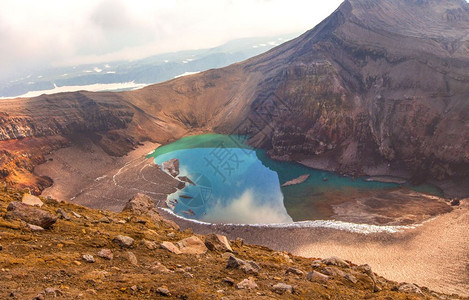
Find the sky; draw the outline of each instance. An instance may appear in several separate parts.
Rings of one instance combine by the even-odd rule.
[[[343,0],[320,1],[316,0],[154,0],[150,1],[138,0],[16,0],[0,0],[0,63],[1,77],[45,67],[56,66],[69,66],[88,63],[98,63],[116,60],[129,60],[141,58],[156,54],[189,49],[197,49],[214,47],[234,39],[246,37],[267,36],[307,31],[334,11]]]

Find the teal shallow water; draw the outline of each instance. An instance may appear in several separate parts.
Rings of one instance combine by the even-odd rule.
[[[211,134],[183,138],[173,143],[157,148],[150,156],[154,157],[155,163],[160,164],[172,158],[178,158],[180,163],[180,175],[188,176],[196,185],[187,184],[185,188],[168,197],[170,205],[174,205],[174,212],[181,216],[207,222],[252,224],[257,223],[284,223],[307,220],[327,219],[331,216],[326,204],[333,199],[344,197],[352,194],[374,190],[390,189],[402,186],[394,183],[369,182],[359,178],[346,177],[330,172],[313,169],[294,162],[281,162],[270,159],[263,150],[253,149],[244,143],[243,137]],[[439,194],[438,189],[430,185],[416,186],[405,185],[413,189],[432,194]],[[311,175],[306,181],[300,184],[282,187],[281,184],[305,174]]]

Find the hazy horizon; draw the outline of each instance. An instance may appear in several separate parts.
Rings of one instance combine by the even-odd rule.
[[[51,0],[45,1],[3,0],[0,15],[0,44],[5,45],[0,51],[0,67],[3,71],[0,79],[41,68],[98,63],[119,60],[133,60],[168,52],[215,47],[231,40],[248,37],[267,36],[306,31],[312,28],[335,10],[343,0],[317,3],[305,0],[257,0],[253,1],[239,0],[167,1],[132,1],[127,0],[113,1],[105,0],[65,1]]]

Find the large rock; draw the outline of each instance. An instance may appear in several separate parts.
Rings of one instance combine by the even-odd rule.
[[[340,258],[334,256],[322,260],[322,263],[328,265],[339,266],[337,267],[347,268],[351,266],[344,260]]]
[[[109,249],[102,249],[97,253],[97,257],[98,256],[105,259],[110,260],[114,259],[113,258],[113,254],[111,250]]]
[[[283,283],[278,283],[272,287],[272,289],[275,293],[282,294],[286,292],[288,293],[292,293],[293,289],[294,288],[290,285]]]
[[[144,194],[140,193],[138,193],[131,199],[127,202],[122,211],[124,212],[127,211],[134,213],[132,214],[140,215],[144,215],[148,214],[148,212],[153,210],[155,207],[155,205],[152,199],[148,196]]]
[[[233,255],[230,255],[227,262],[226,268],[233,268],[243,270],[245,273],[250,274],[258,274],[261,269],[255,262],[251,261],[245,261],[241,259],[237,258]]]
[[[163,170],[170,174],[171,176],[176,177],[179,175],[179,160],[175,158],[173,159],[171,159],[165,162],[163,162],[162,167],[163,165]]]
[[[253,289],[258,288],[258,286],[255,282],[254,278],[250,277],[247,279],[245,279],[238,283],[236,287],[239,289]]]
[[[229,252],[233,252],[233,251],[228,240],[225,235],[214,234],[210,234],[208,235],[207,235],[205,240],[205,244],[209,250],[213,251]]]
[[[22,203],[32,206],[42,207],[43,206],[43,202],[37,197],[33,195],[29,194],[24,194],[22,198]]]
[[[377,285],[377,280],[375,275],[371,268],[368,264],[364,264],[357,267],[356,268],[357,270],[362,272],[369,276],[373,283],[373,291],[378,293],[379,289]]]
[[[313,271],[309,273],[308,272],[307,279],[313,282],[326,282],[328,279],[329,281],[329,276],[326,275],[316,271]]]
[[[192,236],[179,241],[177,244],[181,252],[187,254],[202,254],[207,253],[208,249],[202,241],[196,236]]]
[[[117,235],[119,236],[114,237],[113,242],[118,244],[120,247],[125,248],[129,248],[133,245],[134,241],[134,239],[130,237],[121,235]]]
[[[409,283],[403,283],[399,286],[398,290],[402,292],[409,293],[423,294],[421,289],[417,286],[415,284]]]
[[[174,243],[166,241],[165,241],[160,244],[161,248],[162,248],[172,253],[176,254],[180,254],[182,253],[179,249]]]
[[[148,216],[156,223],[160,223],[167,227],[172,228],[176,230],[180,230],[180,227],[174,221],[165,219],[160,215],[152,199],[148,196],[141,193],[137,193],[133,198],[128,201],[123,209],[123,212],[130,212],[134,214],[139,216],[144,215]]]
[[[53,225],[56,222],[57,218],[53,215],[41,209],[35,208],[23,203],[16,201],[14,201],[9,204],[7,208],[7,212],[5,216],[8,218],[16,219],[20,219],[30,224],[36,225],[46,229]]]

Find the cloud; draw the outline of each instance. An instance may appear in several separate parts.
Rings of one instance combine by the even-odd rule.
[[[207,208],[207,212],[205,217],[201,221],[213,223],[225,223],[248,224],[257,224],[288,223],[293,222],[283,206],[277,203],[262,203],[257,200],[252,190],[248,189],[239,198],[226,201],[227,202],[218,201],[214,206]]]
[[[121,59],[136,59],[159,53],[188,49],[213,47],[233,39],[244,37],[277,35],[285,33],[302,32],[311,28],[328,15],[340,4],[341,0],[327,1],[295,0],[259,0],[253,1],[249,0],[156,0],[152,1],[136,0],[97,1],[93,0],[47,0],[39,1],[17,0],[2,0],[2,8],[0,12],[0,66],[3,75],[49,65],[59,66],[103,62]]]

